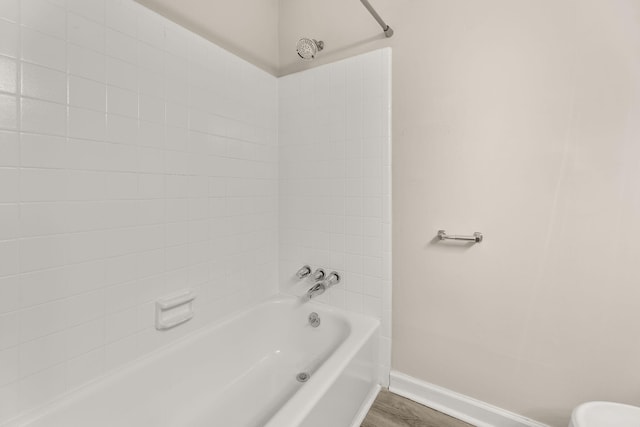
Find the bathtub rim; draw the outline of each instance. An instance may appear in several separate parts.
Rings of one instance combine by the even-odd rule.
[[[267,423],[264,427],[271,427],[272,420],[277,419],[286,407],[286,414],[292,412],[292,400],[296,399],[302,390],[321,389],[313,393],[308,391],[302,395],[307,399],[315,397],[314,403],[320,399],[359,350],[379,327],[380,321],[372,317],[338,308],[314,301],[302,302],[300,298],[289,294],[280,293],[265,298],[255,303],[224,316],[218,320],[203,326],[157,348],[152,351],[103,374],[71,391],[66,392],[55,399],[0,424],[0,427],[27,427],[67,405],[72,405],[84,396],[93,392],[99,392],[100,388],[121,380],[137,370],[170,353],[177,351],[208,334],[246,316],[264,306],[274,304],[303,305],[348,319],[350,329],[344,340],[315,372],[313,376],[305,386],[317,385],[313,387],[302,387],[285,403]],[[301,423],[313,408],[310,402],[304,402],[297,410],[304,413],[289,417]],[[358,345],[345,349],[345,345],[353,340],[354,332],[365,332],[366,336],[356,340]],[[329,369],[325,366],[331,361],[330,366],[339,371],[325,374],[332,380],[319,381],[318,377]],[[273,424],[273,427],[296,426],[285,422],[284,424]],[[337,356],[343,356],[343,361],[335,360]]]

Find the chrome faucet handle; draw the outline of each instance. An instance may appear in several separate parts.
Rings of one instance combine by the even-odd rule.
[[[341,279],[339,274],[336,271],[332,271],[327,277],[325,281],[327,285],[327,287],[335,285],[339,283]]]
[[[299,269],[296,273],[296,277],[299,279],[302,279],[310,275],[311,273],[311,267],[308,265],[304,265],[303,267]]]
[[[311,277],[316,281],[320,281],[324,279],[325,277],[325,271],[321,268],[317,268],[313,273]]]

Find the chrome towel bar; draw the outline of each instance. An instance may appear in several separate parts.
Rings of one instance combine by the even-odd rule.
[[[483,238],[483,234],[479,232],[474,232],[472,236],[458,235],[448,235],[445,230],[439,230],[437,235],[440,240],[453,240],[468,241],[476,243],[482,242]]]

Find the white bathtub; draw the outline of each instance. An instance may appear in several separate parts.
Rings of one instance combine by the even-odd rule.
[[[358,412],[377,387],[377,320],[340,311],[310,302],[301,303],[293,297],[277,297],[189,336],[40,410],[7,425],[11,427],[214,427],[272,427],[315,426],[348,427],[358,422]],[[321,325],[315,329],[308,324],[308,315],[314,311],[320,315]],[[296,374],[300,372],[308,372],[312,375],[306,383],[297,382]]]

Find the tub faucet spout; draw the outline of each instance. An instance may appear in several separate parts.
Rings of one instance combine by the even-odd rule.
[[[306,299],[309,300],[324,293],[326,291],[331,287],[339,283],[341,279],[339,274],[333,270],[324,280],[319,281],[312,287],[307,291],[306,295]]]
[[[317,283],[307,291],[306,295],[308,299],[311,299],[324,293],[327,289],[327,287],[323,281]]]

